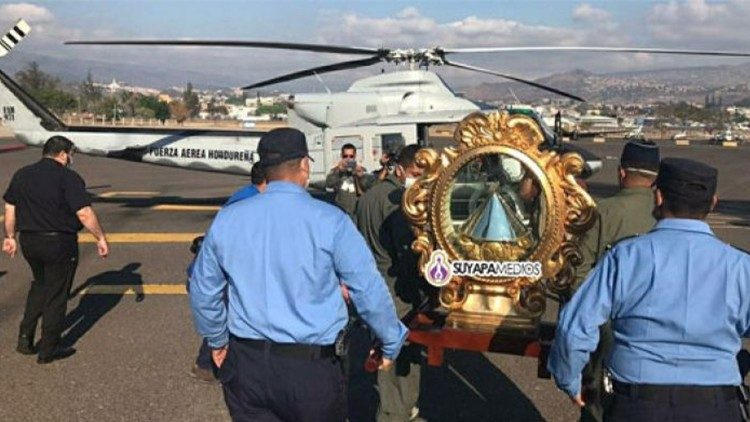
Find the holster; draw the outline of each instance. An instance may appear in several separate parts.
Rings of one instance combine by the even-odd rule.
[[[347,355],[349,347],[350,339],[350,334],[354,326],[357,322],[356,317],[350,316],[348,321],[344,328],[339,332],[335,341],[334,345],[335,355],[341,358]]]

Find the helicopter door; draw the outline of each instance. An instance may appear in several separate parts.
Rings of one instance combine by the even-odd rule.
[[[425,124],[419,126],[419,131],[421,135],[419,142],[420,146],[433,148],[439,151],[447,147],[455,146],[455,142],[453,139],[453,134],[457,126],[457,123],[440,123],[436,124]]]

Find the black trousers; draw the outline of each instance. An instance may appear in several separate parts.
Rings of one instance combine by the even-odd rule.
[[[344,422],[346,415],[345,381],[341,360],[337,358],[310,359],[306,358],[278,356],[263,350],[258,350],[231,336],[229,344],[228,355],[217,374],[223,386],[225,401],[233,421],[274,422]]]
[[[38,344],[40,356],[48,356],[59,346],[61,335],[64,329],[67,301],[78,262],[78,249],[77,236],[73,234],[48,235],[28,232],[23,232],[20,236],[20,244],[23,256],[30,265],[34,278],[28,294],[23,318],[20,325],[19,335],[24,335],[33,339],[40,316],[42,320],[42,327],[41,338]]]
[[[738,422],[742,420],[739,401],[737,398],[729,399],[717,396],[712,400],[696,400],[682,399],[676,396],[670,400],[652,401],[615,392],[612,406],[605,414],[604,420],[608,422],[663,422],[667,421],[682,422],[705,422],[709,421],[732,422]]]

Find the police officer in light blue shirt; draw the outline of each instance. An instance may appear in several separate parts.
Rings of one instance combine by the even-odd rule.
[[[304,134],[296,129],[282,128],[266,133],[259,143],[258,152],[269,183],[264,194],[240,201],[220,211],[209,230],[196,260],[191,279],[190,300],[198,333],[207,339],[224,389],[225,400],[234,421],[343,421],[345,417],[344,377],[340,358],[333,345],[348,319],[347,308],[340,290],[340,283],[345,284],[358,313],[382,342],[384,358],[381,369],[389,369],[407,336],[407,329],[398,319],[387,288],[363,239],[348,216],[337,207],[312,198],[305,189],[309,182],[310,160]],[[229,304],[222,299],[226,288]]]
[[[233,193],[223,206],[228,206],[244,199],[250,198],[264,191],[267,184],[266,182],[265,171],[262,165],[258,161],[251,167],[251,184],[247,185]]]
[[[605,363],[613,378],[614,402],[607,419],[617,421],[735,421],[741,418],[737,387],[741,382],[736,356],[741,347],[741,338],[750,334],[750,255],[720,241],[703,220],[716,203],[717,170],[692,160],[668,158],[662,161],[655,185],[655,212],[658,222],[649,233],[618,242],[602,259],[562,311],[548,366],[558,386],[579,406],[583,406],[585,398],[580,397],[581,371],[597,344],[600,325],[611,319],[615,342],[612,352]]]
[[[245,186],[238,190],[225,202],[224,206],[228,206],[242,200],[250,198],[265,191],[267,185],[265,177],[265,171],[258,161],[251,167],[251,184]],[[191,370],[192,376],[199,380],[206,382],[217,382],[210,351],[207,341],[203,339],[195,362]],[[199,236],[194,239],[190,249],[192,253],[197,254],[200,249],[204,236]],[[193,259],[187,267],[188,282],[195,263]],[[188,291],[190,290],[189,282],[185,284]]]

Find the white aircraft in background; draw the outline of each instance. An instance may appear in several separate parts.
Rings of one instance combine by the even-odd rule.
[[[579,101],[584,99],[554,88],[506,74],[450,60],[446,57],[463,53],[498,53],[514,51],[573,51],[653,53],[747,57],[750,53],[628,48],[578,47],[514,47],[446,49],[438,47],[425,49],[379,49],[310,44],[252,41],[121,41],[75,41],[68,44],[235,47],[267,48],[369,56],[363,59],[347,61],[291,73],[244,87],[250,89],[333,71],[349,69],[385,62],[410,65],[410,70],[385,73],[355,81],[346,92],[318,94],[295,94],[288,99],[289,125],[303,131],[308,139],[310,154],[315,160],[311,176],[312,183],[322,182],[328,170],[338,162],[340,148],[345,143],[352,143],[360,150],[358,156],[364,166],[373,169],[379,167],[380,155],[404,145],[445,146],[451,142],[444,136],[434,136],[434,128],[457,124],[467,115],[481,109],[478,105],[455,94],[436,73],[420,69],[433,65],[445,65],[505,78]],[[248,175],[257,157],[256,148],[262,132],[241,130],[217,130],[72,126],[65,124],[28,94],[6,74],[0,71],[0,106],[4,125],[12,129],[19,140],[27,145],[40,146],[55,134],[70,139],[81,153],[191,169]],[[589,175],[601,167],[601,159],[580,147],[561,142],[536,113],[527,113],[538,122],[545,133],[545,147],[563,152],[579,152],[586,162]],[[11,38],[18,41],[16,35],[29,33],[30,27],[15,25]]]

